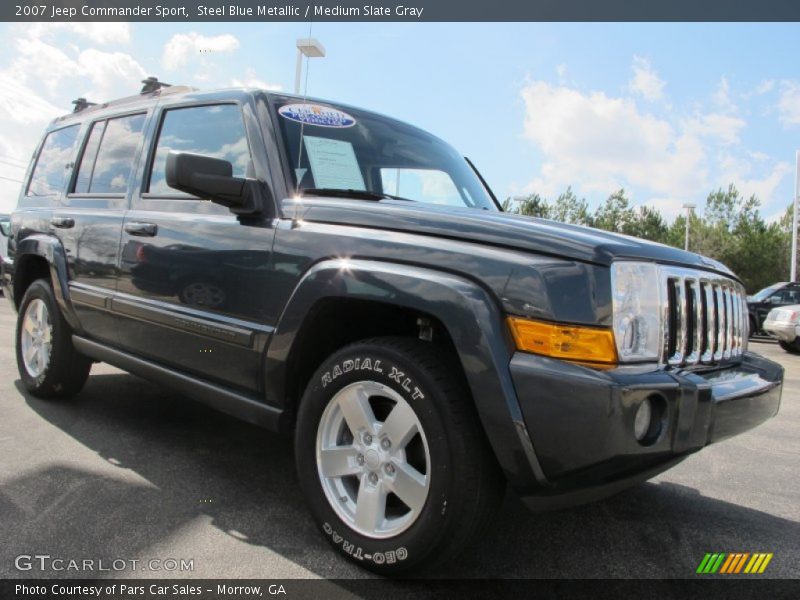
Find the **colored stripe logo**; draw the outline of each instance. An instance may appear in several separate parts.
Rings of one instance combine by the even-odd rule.
[[[773,556],[773,553],[706,553],[703,559],[697,568],[696,574],[759,574],[764,573]]]

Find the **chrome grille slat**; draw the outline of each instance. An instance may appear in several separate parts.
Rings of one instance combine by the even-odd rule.
[[[706,279],[705,284],[706,310],[707,317],[706,324],[707,347],[700,360],[705,363],[710,363],[713,359],[716,346],[716,319],[714,303],[715,302],[714,295],[713,286],[711,282]]]
[[[726,287],[723,289],[725,306],[726,322],[724,331],[725,339],[725,344],[723,354],[723,359],[728,359],[731,355],[732,333],[733,324],[732,305],[730,293],[730,289]]]
[[[722,287],[718,284],[715,290],[716,291],[715,295],[717,318],[717,329],[716,333],[717,337],[717,345],[714,357],[715,361],[721,360],[723,357],[725,345],[725,331],[726,323],[724,303],[724,296]]]
[[[696,364],[699,360],[702,340],[703,324],[702,305],[700,293],[700,284],[698,279],[686,279],[687,287],[687,296],[690,300],[691,314],[688,315],[688,323],[690,332],[689,346],[685,359],[687,364]]]
[[[695,270],[670,267],[660,267],[663,314],[662,330],[664,335],[662,362],[672,366],[691,366],[700,363],[709,364],[738,357],[746,350],[747,342],[745,327],[746,310],[744,290],[740,284],[731,279]]]

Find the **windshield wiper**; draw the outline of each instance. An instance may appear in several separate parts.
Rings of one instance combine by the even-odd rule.
[[[378,201],[385,199],[390,199],[408,201],[414,201],[410,199],[384,193],[380,193],[363,190],[332,188],[310,188],[302,190],[303,195],[309,195],[361,199]]]

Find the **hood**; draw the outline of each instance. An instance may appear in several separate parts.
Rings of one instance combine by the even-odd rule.
[[[720,262],[694,253],[641,239],[582,226],[570,225],[544,219],[484,210],[448,207],[394,200],[371,201],[328,198],[304,197],[298,214],[305,220],[366,227],[442,237],[555,256],[608,266],[616,259],[635,259],[684,266],[716,272],[728,276],[734,276],[732,272]],[[287,200],[284,204],[284,214],[291,217],[296,209],[294,202]]]

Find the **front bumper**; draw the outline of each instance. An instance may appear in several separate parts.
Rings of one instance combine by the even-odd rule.
[[[549,484],[537,489],[516,489],[527,503],[537,509],[556,508],[581,503],[612,494],[628,486],[652,477],[705,446],[751,429],[777,413],[782,393],[783,367],[752,353],[746,353],[737,364],[705,372],[658,370],[640,373],[624,369],[597,371],[541,356],[517,353],[510,364],[512,377],[533,447]],[[634,437],[634,421],[637,409],[646,397],[662,408],[659,435],[642,444]]]
[[[781,341],[792,343],[795,340],[798,334],[797,330],[798,326],[793,323],[782,321],[774,321],[766,320],[763,325],[763,329],[771,336]]]

